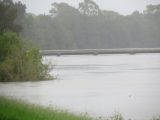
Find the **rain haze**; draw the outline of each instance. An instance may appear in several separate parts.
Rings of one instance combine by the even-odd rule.
[[[160,2],[160,0],[94,0],[99,6],[102,9],[107,10],[111,10],[119,13],[123,15],[127,15],[130,14],[136,10],[140,11],[141,13],[145,9],[146,5],[153,4],[159,4]],[[68,4],[77,8],[80,1],[81,2],[84,0],[13,0],[16,1],[21,1],[26,4],[27,8],[27,12],[33,13],[36,14],[49,14],[49,10],[51,9],[51,4],[55,2],[59,3],[62,2],[68,3]]]
[[[160,120],[160,29],[160,0],[0,0],[0,120],[33,120],[37,119],[54,120],[92,120],[89,118],[83,118],[83,115],[88,115],[95,120]],[[34,109],[34,104],[45,107],[49,107],[49,111],[40,107]],[[72,115],[65,113],[59,113],[59,110],[69,111]],[[26,102],[24,107],[23,102],[19,104],[19,100]],[[78,113],[78,119],[75,118]]]

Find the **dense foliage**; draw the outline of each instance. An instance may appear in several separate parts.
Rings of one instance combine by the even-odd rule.
[[[17,81],[36,80],[42,80],[49,79],[50,76],[48,74],[48,66],[43,64],[42,63],[42,57],[40,54],[38,49],[34,47],[29,47],[31,46],[21,40],[15,33],[10,32],[6,32],[1,35],[0,36],[0,81]]]
[[[31,14],[25,14],[23,27],[24,29],[21,33],[22,37],[33,40],[34,43],[38,43],[42,50],[43,49],[92,49],[97,48],[95,49],[120,48],[151,48],[160,47],[160,33],[159,35],[160,27],[160,5],[148,5],[146,9],[143,13],[136,11],[130,15],[124,16],[112,11],[102,10],[99,7],[96,3],[90,0],[84,0],[84,2],[79,3],[79,8],[75,8],[70,6],[66,3],[56,3],[52,4],[51,15],[38,15],[38,16]]]
[[[48,79],[50,78],[48,65],[44,65],[42,62],[42,57],[39,52],[39,50],[20,38],[17,34],[19,33],[22,28],[20,24],[22,21],[21,17],[24,16],[25,10],[25,6],[19,2],[14,4],[12,0],[0,0],[0,81],[16,81],[37,80],[43,80]]]
[[[4,32],[10,30],[15,32],[18,33],[22,30],[22,28],[20,24],[16,24],[18,23],[21,23],[21,18],[23,18],[25,13],[25,5],[24,5],[20,2],[15,3],[14,4],[12,0],[0,0],[0,32]]]

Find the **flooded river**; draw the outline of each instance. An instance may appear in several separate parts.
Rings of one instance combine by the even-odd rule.
[[[58,56],[52,56],[44,57],[45,62],[51,61],[53,65],[54,63],[54,68],[51,74],[55,75],[57,79],[56,80],[36,82],[24,82],[0,83],[0,95],[15,97],[19,99],[25,100],[29,102],[47,106],[52,106],[57,107],[62,109],[66,109],[72,112],[79,113],[87,113],[93,116],[108,116],[112,115],[116,112],[120,112],[127,119],[132,118],[132,120],[149,120],[153,116],[160,115],[160,54],[141,54],[129,55],[98,55],[97,56],[89,55]]]

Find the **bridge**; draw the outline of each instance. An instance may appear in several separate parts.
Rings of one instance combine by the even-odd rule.
[[[91,54],[95,55],[102,54],[129,54],[144,53],[160,53],[160,48],[124,48],[122,49],[81,49],[65,50],[40,50],[40,52],[41,54],[46,56],[49,55],[54,55],[58,56],[63,55],[84,55]]]

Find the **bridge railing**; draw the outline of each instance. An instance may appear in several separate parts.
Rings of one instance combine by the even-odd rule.
[[[160,53],[160,48],[125,48],[123,49],[82,49],[66,50],[40,50],[40,53],[43,55],[58,55],[56,56],[65,55],[80,55],[91,54],[95,55],[100,54],[129,54],[144,53]]]

